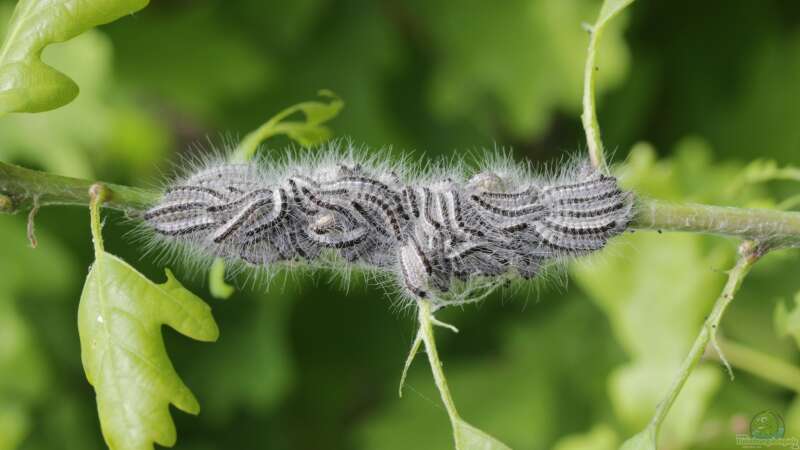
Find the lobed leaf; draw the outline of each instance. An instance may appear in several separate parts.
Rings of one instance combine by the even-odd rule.
[[[161,333],[161,325],[166,324],[187,336],[200,341],[216,341],[219,333],[209,307],[199,298],[184,288],[167,269],[167,282],[159,285],[150,281],[122,260],[100,249],[86,281],[79,305],[78,320],[83,365],[88,380],[95,388],[100,422],[106,443],[113,450],[152,450],[154,442],[164,446],[173,446],[176,440],[176,430],[169,412],[169,403],[188,413],[199,414],[199,404],[193,395],[179,378],[168,357]]]
[[[67,76],[41,61],[41,53],[47,45],[68,40],[96,26],[113,21],[124,15],[132,13],[145,7],[150,0],[20,0],[11,18],[3,44],[0,48],[0,113],[17,112],[38,112],[54,109],[69,103],[77,96],[79,89],[76,83]]]

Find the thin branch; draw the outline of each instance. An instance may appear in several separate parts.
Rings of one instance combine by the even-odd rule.
[[[593,25],[584,24],[584,28],[589,32],[589,42],[584,70],[583,103],[582,121],[586,136],[589,156],[594,167],[606,172],[608,171],[601,134],[596,112],[595,88],[596,74],[599,70],[596,60],[598,51],[598,46],[602,35],[608,23],[629,5],[634,0],[606,0],[601,7],[597,20]]]
[[[714,234],[739,237],[773,243],[773,245],[800,246],[800,213],[765,209],[752,209],[689,204],[677,204],[651,199],[639,199],[631,228],[644,230],[679,231]],[[54,205],[70,205],[89,206],[88,190],[94,181],[65,177],[19,167],[0,162],[0,212],[30,211],[34,204],[34,198],[38,196],[39,207]],[[131,213],[143,210],[157,201],[160,195],[155,191],[107,183],[103,183],[108,192],[108,198],[102,206]]]
[[[600,133],[600,129],[596,113],[595,86],[595,74],[598,69],[596,65],[596,61],[597,47],[600,36],[602,27],[592,26],[587,26],[590,35],[590,39],[584,71],[583,104],[583,112],[581,117],[586,136],[588,151],[592,165],[602,170],[606,170],[606,163],[604,153],[604,148]]]
[[[649,199],[639,199],[631,228],[664,231],[680,231],[731,236],[771,243],[772,247],[783,246],[800,246],[800,213],[775,210],[728,207],[693,204],[679,204]]]
[[[0,162],[0,212],[7,212],[11,213],[30,210],[34,205],[34,199],[38,200],[38,207],[54,205],[77,205],[86,206],[90,204],[89,189],[95,182],[92,181],[55,175],[28,169]],[[102,206],[129,212],[141,210],[154,203],[159,197],[159,193],[147,190],[126,186],[107,183],[103,183],[109,194]]]
[[[644,433],[651,434],[656,440],[662,423],[685,383],[705,352],[707,345],[715,338],[722,316],[738,291],[744,278],[749,272],[752,267],[768,250],[767,246],[751,241],[744,241],[740,247],[740,255],[735,266],[728,273],[728,279],[712,310],[701,329],[672,384],[667,394],[657,407],[654,415]]]
[[[104,184],[98,183],[93,183],[87,190],[87,196],[89,197],[90,225],[95,254],[95,258],[99,259],[104,251],[104,245],[102,235],[102,226],[100,212],[100,207],[109,199],[112,194]]]
[[[455,428],[460,417],[449,390],[446,378],[442,369],[442,364],[439,358],[434,336],[434,332],[433,328],[435,324],[433,316],[431,303],[427,301],[423,300],[418,302],[418,319],[420,328],[418,332],[421,336],[422,343],[424,344],[431,368],[436,386],[439,391],[443,403],[453,426]]]

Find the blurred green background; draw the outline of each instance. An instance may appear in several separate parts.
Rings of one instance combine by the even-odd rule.
[[[329,87],[348,103],[331,125],[336,134],[373,147],[437,158],[483,148],[511,147],[520,159],[549,162],[585,149],[579,118],[582,70],[587,37],[580,24],[595,19],[600,3],[595,0],[413,1],[323,0],[156,0],[141,12],[47,49],[43,58],[74,78],[82,89],[76,101],[56,111],[0,118],[0,159],[62,174],[152,187],[194,143],[243,135],[280,110]],[[736,242],[720,238],[642,232],[621,237],[594,259],[576,263],[547,281],[441,316],[461,329],[459,336],[440,332],[440,350],[459,409],[466,419],[517,449],[610,450],[646,424],[707,314],[735,254]],[[203,405],[199,418],[176,412],[179,449],[450,449],[450,428],[423,358],[413,365],[404,399],[397,399],[397,382],[416,327],[412,314],[394,309],[381,288],[356,281],[347,293],[327,276],[293,276],[267,290],[247,284],[228,301],[211,299],[203,275],[178,270],[178,278],[211,303],[223,334],[216,344],[200,344],[166,331],[168,348],[177,369]],[[792,183],[749,184],[740,182],[743,169],[755,158],[775,159],[781,164],[800,164],[800,4],[793,0],[636,2],[605,34],[599,72],[600,121],[625,185],[645,195],[672,200],[769,207],[798,190]],[[93,393],[81,370],[76,313],[81,286],[92,258],[86,208],[44,208],[36,220],[39,249],[28,249],[24,216],[0,217],[0,449],[103,449]],[[786,420],[786,435],[800,437],[800,406],[797,379],[783,380],[795,390],[764,379],[798,363],[798,347],[773,324],[776,307],[799,291],[797,252],[778,252],[759,262],[723,322],[722,337],[773,358],[745,370],[753,358],[732,357],[735,382],[716,361],[703,362],[686,386],[665,425],[661,449],[731,449],[755,413],[775,408]],[[124,234],[132,228],[119,214],[107,214],[106,247],[157,281],[164,273]],[[2,1],[0,17],[5,25],[15,2]],[[270,146],[278,152],[287,142],[276,138]]]

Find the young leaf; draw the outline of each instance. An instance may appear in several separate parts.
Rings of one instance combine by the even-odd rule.
[[[237,148],[232,156],[233,160],[244,161],[249,160],[254,155],[259,144],[275,135],[284,134],[301,145],[307,147],[319,144],[329,139],[331,134],[330,129],[323,124],[336,117],[344,105],[343,101],[330,90],[319,90],[318,95],[327,99],[329,102],[312,101],[302,102],[287,108],[278,113],[257,129],[246,135]],[[286,119],[301,112],[305,117],[305,121],[287,121]]]
[[[41,61],[41,53],[47,45],[68,40],[95,26],[107,23],[144,8],[150,0],[19,0],[8,27],[6,36],[0,51],[0,113],[17,112],[38,112],[54,109],[69,103],[78,95],[79,87],[68,77]]]
[[[176,440],[176,431],[169,412],[170,403],[188,413],[196,414],[200,411],[198,402],[176,373],[166,352],[161,333],[161,325],[166,324],[192,339],[215,342],[219,333],[209,307],[200,299],[187,290],[166,270],[167,282],[159,285],[150,281],[121,259],[104,251],[101,237],[98,201],[92,200],[91,221],[95,252],[95,259],[85,283],[78,309],[78,325],[83,365],[88,381],[94,386],[102,431],[107,444],[113,450],[150,450],[155,442],[163,446],[173,446]]]
[[[176,432],[168,410],[170,402],[187,413],[199,414],[199,403],[179,378],[168,357],[161,335],[161,325],[167,324],[186,336],[203,341],[215,341],[218,336],[218,330],[207,305],[179,284],[167,269],[167,283],[158,285],[151,282],[122,260],[108,253],[102,253],[95,262],[87,278],[80,302],[78,320],[83,363],[87,378],[96,390],[99,416],[105,439],[111,449],[143,450],[152,448],[152,442],[171,447],[176,441]]]

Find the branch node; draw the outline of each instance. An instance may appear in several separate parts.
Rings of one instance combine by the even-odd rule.
[[[9,214],[15,212],[15,206],[13,201],[10,197],[6,195],[0,194],[0,213],[7,213]]]
[[[90,186],[89,191],[89,195],[92,201],[101,204],[111,198],[111,193],[110,189],[101,183],[95,183]]]

